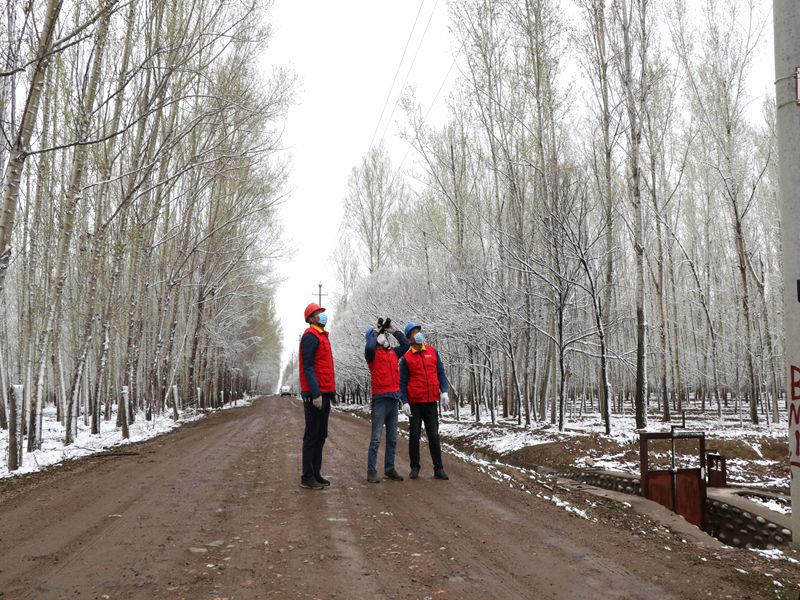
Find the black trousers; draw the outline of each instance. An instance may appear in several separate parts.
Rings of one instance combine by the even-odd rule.
[[[302,448],[302,478],[320,477],[321,471],[323,449],[328,432],[328,423],[331,406],[331,401],[334,397],[334,393],[322,393],[322,409],[317,409],[310,399],[304,399],[303,403],[305,416],[305,427]]]
[[[411,412],[409,446],[410,465],[412,469],[420,469],[420,445],[421,429],[424,422],[431,458],[435,469],[443,468],[438,423],[438,402],[427,402],[425,403],[410,403]]]

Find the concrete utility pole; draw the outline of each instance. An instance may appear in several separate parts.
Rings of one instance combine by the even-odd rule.
[[[318,294],[317,292],[318,298],[318,303],[321,307],[322,305],[322,298],[323,296],[327,296],[329,294],[323,294],[322,291],[322,285],[321,281],[318,285]]]
[[[791,477],[792,528],[793,545],[800,548],[800,3],[796,0],[773,0],[778,153],[779,157],[779,194],[783,262],[784,297],[785,354],[788,407],[789,456]]]

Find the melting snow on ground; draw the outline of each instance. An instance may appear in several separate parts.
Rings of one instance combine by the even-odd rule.
[[[751,501],[756,502],[773,511],[788,515],[792,514],[791,506],[787,503],[776,499],[755,495],[746,495],[744,497]]]
[[[490,415],[483,413],[481,423],[476,423],[473,415],[463,408],[457,421],[453,411],[445,411],[440,422],[440,432],[445,439],[467,443],[472,447],[501,455],[511,453],[525,447],[597,436],[615,443],[623,449],[610,454],[602,454],[587,445],[587,455],[576,459],[574,467],[591,467],[634,474],[639,474],[638,437],[633,414],[611,415],[611,434],[605,435],[603,422],[596,415],[584,416],[569,415],[563,432],[553,424],[535,422],[530,425],[519,425],[515,418],[497,418],[494,424],[490,422]],[[763,443],[769,440],[786,439],[786,422],[766,425],[753,425],[731,416],[720,419],[689,414],[686,430],[705,432],[707,449],[713,450],[715,440],[740,440],[751,447],[757,456],[763,456]],[[728,483],[771,489],[789,489],[789,473],[783,462],[761,458],[750,460],[727,458]],[[670,431],[671,427],[682,427],[681,419],[674,416],[672,423],[662,423],[651,416],[646,432]],[[752,471],[752,465],[776,468],[777,472],[786,471],[786,476],[770,477]],[[666,468],[670,465],[671,457],[668,452],[653,452],[650,457]],[[676,454],[676,466],[695,465],[696,455],[681,454]],[[368,407],[363,405],[339,405],[339,410],[368,412]],[[400,422],[407,421],[401,412]]]
[[[771,559],[777,560],[781,560],[786,561],[793,564],[800,564],[800,561],[786,555],[781,550],[775,549],[750,549],[754,552]]]
[[[478,426],[473,427],[470,423],[459,422],[446,420],[440,423],[440,433],[451,440],[479,437],[480,446],[486,446],[499,453],[507,453],[526,447],[549,442],[553,440],[548,436],[539,435],[536,429],[514,428],[490,428]]]
[[[8,453],[8,431],[0,431],[0,478],[39,471],[43,468],[76,458],[100,452],[111,448],[149,439],[175,429],[185,423],[197,420],[212,413],[185,410],[178,421],[173,421],[170,411],[154,416],[151,421],[144,420],[144,415],[140,413],[136,421],[129,426],[129,439],[123,440],[121,429],[116,427],[116,411],[113,412],[110,420],[100,419],[100,434],[91,435],[91,427],[80,418],[77,425],[78,430],[74,443],[64,446],[65,428],[56,418],[55,407],[48,407],[44,410],[42,429],[43,434],[42,449],[29,453],[23,447],[22,466],[13,473],[8,471],[7,459]],[[250,404],[251,399],[243,399],[235,404],[240,407]],[[223,409],[234,408],[234,403],[225,405]]]
[[[520,489],[532,495],[532,491],[523,484],[498,468],[490,462],[465,453],[444,443],[443,445],[449,452],[457,456],[464,461],[477,465],[479,471],[488,474],[490,478],[501,483],[508,483],[509,487]],[[549,501],[570,513],[585,519],[590,520],[589,516],[586,512],[563,500],[554,495],[547,495],[537,491],[536,497]],[[523,470],[532,480],[539,482],[539,476],[533,471]]]

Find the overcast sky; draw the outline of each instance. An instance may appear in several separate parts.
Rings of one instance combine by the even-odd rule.
[[[345,0],[334,2],[322,0],[276,0],[270,19],[274,32],[263,66],[282,65],[293,69],[299,80],[297,102],[289,113],[283,140],[291,159],[290,194],[281,211],[285,239],[297,249],[294,258],[280,265],[279,273],[286,279],[277,292],[277,307],[284,333],[284,359],[297,348],[298,336],[306,327],[301,314],[322,282],[324,294],[336,284],[329,258],[336,245],[349,173],[367,152],[377,127],[376,143],[386,131],[386,142],[396,166],[401,162],[409,146],[397,138],[396,122],[404,117],[399,107],[388,120],[404,80],[416,86],[419,103],[425,111],[432,104],[453,62],[445,0],[405,0],[401,1]],[[449,85],[446,81],[428,120],[444,119]],[[399,65],[400,71],[390,97],[388,92]],[[388,95],[389,99],[382,121],[378,123]],[[403,50],[412,35],[402,64]]]
[[[284,279],[275,297],[284,335],[283,363],[297,349],[298,337],[306,326],[301,316],[305,306],[315,299],[318,283],[323,283],[323,292],[334,292],[335,278],[330,257],[337,243],[349,175],[368,150],[377,129],[376,143],[383,137],[396,168],[406,155],[409,146],[398,138],[398,121],[404,121],[401,109],[393,110],[403,83],[416,86],[417,98],[423,112],[433,107],[427,120],[434,125],[446,120],[446,99],[459,69],[451,69],[455,50],[449,33],[447,0],[276,0],[269,19],[274,33],[263,61],[265,73],[275,64],[290,68],[298,78],[297,100],[288,115],[283,142],[291,161],[290,192],[281,212],[285,239],[296,250],[293,258],[279,265],[279,273]],[[773,92],[772,24],[769,20],[752,75],[753,114],[760,115],[764,95]],[[414,162],[413,150],[403,166],[406,171]]]

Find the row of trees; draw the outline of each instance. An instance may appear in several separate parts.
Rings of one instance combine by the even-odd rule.
[[[451,5],[451,23],[460,75],[449,100],[449,121],[441,127],[430,127],[411,92],[402,101],[407,118],[403,135],[421,157],[411,177],[396,170],[383,146],[373,147],[352,174],[348,203],[353,211],[335,259],[343,294],[333,335],[339,381],[350,390],[363,388],[368,373],[360,357],[361,331],[382,313],[422,322],[443,349],[458,398],[479,420],[485,412],[515,415],[520,423],[549,419],[562,429],[569,410],[596,410],[610,431],[610,413],[633,410],[638,428],[646,426],[649,412],[665,420],[691,403],[722,416],[725,406],[745,412],[752,422],[780,419],[781,289],[772,99],[760,108],[747,86],[770,14],[765,0],[668,0],[467,0]]]
[[[9,431],[9,468],[19,465],[25,436],[29,452],[41,446],[44,406],[51,404],[66,427],[66,443],[73,441],[79,417],[90,423],[93,434],[100,430],[100,420],[115,417],[124,437],[139,411],[147,417],[169,410],[175,419],[183,406],[210,408],[252,387],[254,378],[277,385],[280,332],[273,305],[273,280],[269,265],[281,253],[275,215],[285,180],[285,166],[276,158],[280,129],[294,87],[291,75],[277,70],[265,81],[256,66],[269,32],[265,27],[267,5],[258,0],[170,2],[163,0],[104,0],[7,2],[0,26],[0,107],[4,137],[0,150],[3,173],[3,206],[0,218],[0,390],[0,427]]]

